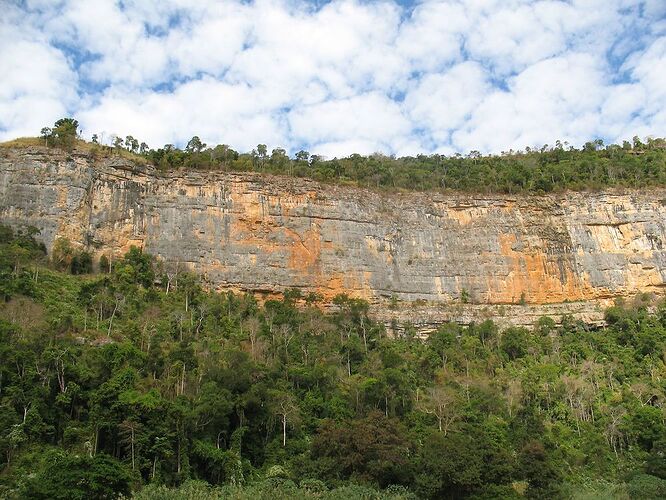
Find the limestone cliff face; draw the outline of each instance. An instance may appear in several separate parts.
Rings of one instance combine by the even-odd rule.
[[[568,312],[594,322],[602,317],[602,307],[617,297],[643,292],[663,293],[666,275],[666,190],[559,194],[539,197],[462,195],[427,193],[377,193],[361,189],[318,184],[312,181],[250,174],[200,173],[161,173],[119,158],[94,161],[88,155],[35,148],[0,150],[0,220],[7,224],[36,226],[48,248],[61,235],[97,254],[121,255],[134,244],[172,264],[178,262],[203,275],[213,287],[276,293],[292,287],[321,293],[327,300],[342,292],[384,305],[374,309],[383,320],[409,320],[424,327],[446,320],[471,321],[486,318],[525,325],[545,313],[556,318]],[[469,304],[461,304],[461,295],[469,296]]]

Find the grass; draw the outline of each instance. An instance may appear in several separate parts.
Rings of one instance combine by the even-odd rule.
[[[147,164],[148,160],[142,156],[123,149],[114,149],[113,147],[85,141],[77,138],[73,150],[82,153],[89,153],[97,159],[103,158],[120,157],[142,164]],[[4,148],[8,149],[15,148],[22,148],[34,146],[46,147],[44,139],[40,137],[21,137],[4,142],[0,142],[0,148]],[[59,149],[56,146],[51,149]]]
[[[0,142],[0,148],[13,148],[33,146],[44,146],[45,142],[43,138],[37,137],[22,137],[3,142]]]

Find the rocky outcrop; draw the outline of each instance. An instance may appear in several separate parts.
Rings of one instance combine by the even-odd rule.
[[[211,286],[271,294],[295,287],[320,293],[327,301],[340,292],[370,300],[377,315],[388,323],[408,321],[426,329],[446,320],[466,322],[488,318],[515,324],[529,324],[544,313],[557,319],[569,313],[591,322],[601,321],[604,307],[618,297],[630,297],[641,291],[662,295],[666,274],[666,190],[578,192],[541,196],[473,195],[429,193],[384,193],[305,180],[248,173],[175,172],[165,174],[118,157],[96,161],[88,155],[34,147],[0,150],[0,218],[5,224],[37,226],[48,248],[61,235],[99,256],[103,253],[119,256],[135,244],[173,265],[178,263],[202,274]]]

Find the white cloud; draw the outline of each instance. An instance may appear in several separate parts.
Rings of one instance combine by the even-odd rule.
[[[646,101],[646,94],[645,89],[642,85],[630,84],[623,84],[614,86],[610,89],[607,97],[602,106],[601,118],[609,130],[611,137],[616,137],[623,136],[628,125],[635,128],[637,123],[633,123],[633,116],[637,110],[644,108]]]
[[[23,32],[13,23],[11,12],[4,22],[0,22],[0,44],[3,48],[0,52],[0,138],[4,140],[20,136],[38,135],[41,128],[66,114],[68,109],[76,101],[77,74],[70,69],[67,59],[63,54],[40,39],[38,34],[29,31]]]
[[[631,85],[618,87],[624,91],[615,96],[619,104],[614,101],[609,102],[609,106],[618,106],[630,99],[632,95],[640,95],[642,98],[634,97],[634,102],[625,104],[624,108],[625,116],[631,117],[631,121],[618,119],[616,129],[622,130],[614,137],[621,138],[627,138],[634,135],[645,136],[664,136],[666,131],[666,36],[659,37],[644,51],[629,60],[624,68],[630,72],[633,81]]]
[[[298,141],[309,141],[318,142],[341,141],[350,138],[370,141],[376,144],[383,143],[388,144],[410,133],[410,123],[402,114],[398,104],[379,93],[375,92],[341,100],[327,101],[319,104],[297,108],[289,113],[289,120],[293,137]]]
[[[470,120],[453,135],[453,143],[463,150],[477,149],[483,151],[498,151],[511,148],[518,149],[527,146],[540,146],[558,139],[576,143],[584,142],[599,135],[599,110],[606,92],[601,72],[594,58],[588,55],[573,54],[569,56],[549,59],[534,64],[509,81],[509,90],[492,92],[475,110]]]
[[[4,137],[38,133],[41,127],[68,113],[77,116],[87,133],[131,134],[156,147],[165,143],[183,144],[195,133],[210,143],[222,142],[246,151],[260,142],[293,150],[303,148],[329,156],[380,151],[403,154],[476,150],[497,151],[564,140],[579,144],[597,137],[612,139],[643,135],[666,135],[666,4],[661,0],[439,0],[421,2],[410,11],[391,1],[337,0],[318,7],[301,0],[214,1],[210,0],[127,0],[121,5],[101,0],[27,3],[27,7],[8,6],[1,27],[0,134]]]
[[[409,62],[411,71],[424,72],[437,71],[463,58],[462,49],[463,35],[468,32],[472,25],[469,12],[462,4],[451,2],[429,2],[417,6],[410,17],[402,26],[396,49],[403,59]]]
[[[315,144],[315,151],[320,155],[327,159],[343,157],[349,155],[351,150],[352,151],[359,154],[366,155],[372,154],[381,151],[382,147],[380,143],[358,139],[349,139],[345,140],[326,142]]]
[[[287,141],[271,109],[261,105],[247,86],[234,86],[210,79],[194,81],[180,86],[174,93],[137,93],[129,95],[119,95],[108,92],[99,103],[80,114],[81,125],[91,133],[104,132],[107,138],[112,134],[126,135],[130,134],[157,147],[167,143],[184,143],[195,133],[208,143],[225,143],[242,150],[249,150],[259,142],[265,142],[277,146]]]
[[[472,62],[464,62],[453,67],[445,73],[429,74],[422,77],[407,95],[404,102],[404,108],[411,118],[413,123],[419,127],[424,126],[431,131],[432,138],[436,144],[447,143],[452,132],[460,127],[469,119],[469,115],[476,109],[491,88],[488,76],[480,64]]]

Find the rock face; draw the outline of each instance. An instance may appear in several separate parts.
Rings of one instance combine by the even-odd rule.
[[[49,250],[57,237],[64,237],[96,254],[119,256],[134,244],[166,261],[167,266],[183,265],[200,274],[214,287],[272,293],[295,287],[320,293],[327,301],[340,293],[365,298],[375,305],[374,312],[387,323],[409,321],[425,330],[445,320],[468,322],[490,318],[506,323],[529,324],[545,313],[557,319],[570,313],[587,321],[601,321],[604,306],[617,297],[630,297],[639,292],[663,293],[666,275],[666,190],[614,191],[539,196],[475,195],[424,193],[381,193],[355,188],[319,184],[313,181],[246,173],[164,173],[117,158],[95,161],[87,155],[34,147],[0,150],[0,220],[5,224],[37,226]]]

